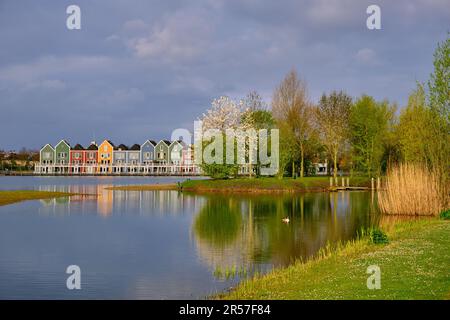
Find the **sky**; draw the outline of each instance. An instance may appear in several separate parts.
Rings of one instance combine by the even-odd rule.
[[[322,93],[342,89],[354,97],[366,94],[404,106],[417,81],[426,82],[432,69],[432,57],[437,43],[444,40],[450,28],[450,0],[279,0],[275,1],[239,0],[154,1],[142,0],[38,0],[0,0],[0,149],[17,150],[23,147],[38,149],[47,143],[55,144],[62,139],[86,145],[93,140],[109,139],[118,144],[142,143],[147,139],[169,139],[173,129],[180,128],[192,129],[194,121],[208,109],[212,99],[225,95],[238,100],[254,89],[270,104],[274,89],[291,69],[295,68],[302,79],[307,83],[310,99],[316,102]],[[81,30],[69,30],[66,26],[66,8],[73,3],[81,8]],[[381,30],[369,30],[366,26],[366,8],[373,3],[381,8]]]

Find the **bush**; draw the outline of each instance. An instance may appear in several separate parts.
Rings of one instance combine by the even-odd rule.
[[[388,237],[387,236],[382,230],[377,228],[372,228],[369,233],[370,239],[371,242],[375,244],[385,244],[389,243]]]
[[[446,220],[450,220],[450,209],[449,209],[442,211],[440,214],[440,219]]]

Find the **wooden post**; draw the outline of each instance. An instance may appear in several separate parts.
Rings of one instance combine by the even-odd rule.
[[[335,184],[337,188],[338,184],[338,179],[337,176],[334,180],[334,184]]]
[[[374,179],[372,176],[371,181],[371,189],[374,190]]]
[[[345,179],[343,176],[341,179],[342,187],[345,187]]]
[[[381,189],[381,182],[380,177],[377,177],[377,190]]]
[[[349,177],[347,177],[347,185],[348,189],[350,186],[349,181]]]
[[[334,178],[330,177],[330,187],[333,187],[333,179]]]

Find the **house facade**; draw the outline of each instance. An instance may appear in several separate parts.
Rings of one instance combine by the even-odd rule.
[[[94,141],[86,148],[79,143],[72,147],[66,140],[61,140],[54,146],[47,144],[40,150],[40,161],[35,167],[35,174],[65,174],[69,175],[86,174],[99,175],[108,174],[134,174],[153,175],[200,174],[200,169],[194,164],[193,157],[193,148],[180,141],[161,140],[157,143],[153,140],[146,140],[142,145],[138,144],[134,144],[130,147],[123,144],[116,146],[109,140],[105,140],[98,146]]]
[[[155,159],[153,160],[159,164],[168,164],[169,162],[169,147],[171,143],[170,141],[166,140],[160,140],[156,146],[155,147]]]
[[[40,164],[43,166],[42,169],[45,170],[40,173],[53,173],[54,171],[55,157],[55,150],[50,144],[46,144],[40,151]]]
[[[112,171],[113,157],[114,148],[114,144],[112,142],[108,140],[104,140],[98,147],[98,158],[97,162],[98,164],[98,168],[97,172],[102,173],[111,173]]]
[[[55,147],[55,162],[56,166],[55,168],[56,172],[64,173],[68,173],[69,171],[70,155],[70,150],[71,148],[69,144],[66,140],[61,140]]]

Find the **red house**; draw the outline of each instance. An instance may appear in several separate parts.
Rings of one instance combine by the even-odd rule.
[[[70,150],[70,160],[71,172],[76,174],[81,173],[94,173],[96,172],[98,152],[98,146],[93,141],[86,150],[82,145],[78,144]]]

